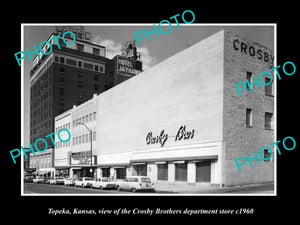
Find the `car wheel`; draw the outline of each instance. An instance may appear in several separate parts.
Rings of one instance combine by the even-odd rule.
[[[117,191],[121,191],[122,190],[120,186],[117,186]]]
[[[103,190],[103,186],[100,186],[100,190]]]
[[[136,189],[134,188],[131,189],[132,192],[136,192]]]

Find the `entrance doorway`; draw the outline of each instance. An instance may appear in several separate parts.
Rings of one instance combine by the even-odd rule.
[[[158,180],[163,180],[167,181],[168,179],[168,164],[166,163],[162,164],[157,164]]]
[[[187,181],[187,163],[185,162],[183,163],[176,163],[175,166],[175,181]]]
[[[147,165],[145,164],[139,164],[137,165],[132,165],[133,170],[132,171],[132,175],[135,176],[147,176]]]
[[[116,179],[125,179],[126,177],[126,168],[115,168],[116,172]]]
[[[196,182],[211,182],[211,161],[203,161],[201,162],[196,162]]]

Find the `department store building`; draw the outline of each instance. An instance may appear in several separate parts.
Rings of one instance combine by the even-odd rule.
[[[130,175],[144,175],[150,177],[152,181],[157,182],[197,184],[206,183],[213,185],[226,186],[267,182],[274,181],[274,163],[272,159],[258,163],[256,159],[252,161],[253,167],[246,163],[242,166],[243,171],[239,172],[234,160],[248,153],[250,157],[262,147],[274,142],[274,89],[273,84],[259,88],[253,84],[253,91],[245,89],[241,97],[239,97],[234,85],[241,81],[250,80],[262,72],[274,67],[274,56],[272,50],[258,43],[243,38],[233,32],[222,30],[191,46],[137,75],[98,95],[94,95],[93,99],[71,109],[55,118],[55,127],[70,123],[70,129],[72,137],[69,145],[61,148],[55,148],[55,166],[64,167],[70,171],[71,176],[77,176],[91,175],[95,177],[107,176],[116,179],[122,179]],[[89,132],[84,125],[78,125],[79,118],[81,123],[85,123],[93,133],[92,154],[91,152]],[[90,154],[94,155],[92,165]],[[269,79],[267,75],[261,79]],[[80,160],[83,156],[87,160]]]

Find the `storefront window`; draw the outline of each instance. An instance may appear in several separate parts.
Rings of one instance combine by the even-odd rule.
[[[126,168],[116,168],[116,179],[125,179],[126,177]]]
[[[187,164],[185,163],[176,163],[175,166],[175,181],[187,181]]]
[[[158,180],[168,180],[168,164],[166,163],[164,164],[158,164],[157,167],[158,171],[157,169],[158,173]]]

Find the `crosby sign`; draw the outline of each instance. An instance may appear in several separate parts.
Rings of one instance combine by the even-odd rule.
[[[234,39],[233,44],[233,48],[237,51],[239,51],[247,55],[249,55],[253,57],[257,57],[259,60],[263,60],[265,62],[270,62],[272,65],[274,62],[274,56],[271,54],[258,48],[251,45],[248,45],[244,42],[238,39]]]

